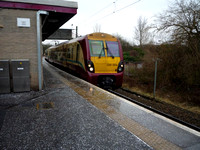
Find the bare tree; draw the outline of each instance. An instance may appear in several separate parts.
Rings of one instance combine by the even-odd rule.
[[[164,12],[157,17],[158,24],[157,29],[159,31],[166,31],[171,33],[171,38],[174,43],[186,44],[188,46],[192,47],[192,49],[199,49],[200,51],[200,0],[176,0],[170,7],[169,5],[169,9]]]
[[[147,19],[140,16],[138,19],[137,24],[136,28],[135,26],[134,34],[134,38],[138,43],[139,41],[139,45],[142,46],[143,46],[143,45],[148,43],[150,38],[150,32],[149,34],[150,27],[147,23]]]
[[[200,83],[200,77],[199,79],[200,71],[199,67],[200,65],[200,0],[175,0],[175,2],[170,5],[166,11],[161,14],[157,18],[157,31],[165,31],[170,34],[171,39],[170,44],[174,45],[166,45],[166,47],[160,51],[160,57],[163,61],[162,62],[163,72],[165,72],[166,83],[170,83],[177,87],[181,87],[181,89],[192,90],[195,86],[199,91]]]
[[[93,29],[94,32],[101,32],[101,25],[100,24],[96,24]]]

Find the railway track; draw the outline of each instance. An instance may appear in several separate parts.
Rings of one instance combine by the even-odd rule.
[[[134,103],[147,109],[152,111],[165,117],[181,124],[197,131],[200,132],[200,127],[198,127],[198,126],[191,123],[188,122],[190,121],[185,121],[185,119],[181,119],[169,113],[165,112],[164,112],[163,108],[159,109],[157,109],[151,105],[145,104],[145,103],[135,99],[131,98],[131,94],[136,96],[138,97],[142,97],[148,101],[150,101],[154,103],[158,103],[160,102],[153,100],[151,97],[149,100],[149,98],[138,94],[133,92],[126,89],[120,88],[120,90],[116,90],[114,91],[110,89],[108,89],[108,91],[125,99]],[[182,111],[186,111],[187,115],[188,113],[187,111],[182,109]],[[191,116],[189,117],[194,117],[191,113]],[[194,120],[198,119],[199,115],[198,117],[194,119]],[[171,109],[168,110],[171,111]],[[181,113],[180,115],[182,115]]]
[[[199,115],[196,117],[195,118],[193,117],[196,116],[192,114],[187,118],[193,118],[192,123],[188,123],[191,121],[184,121],[184,119],[180,119],[177,117],[175,117],[175,115],[164,112],[159,109],[157,109],[152,106],[138,100],[136,99],[138,98],[131,98],[131,96],[126,96],[129,95],[135,95],[135,97],[141,97],[145,99],[145,100],[149,102],[150,101],[154,103],[161,103],[152,98],[150,98],[146,96],[140,95],[137,93],[130,91],[126,89],[120,88],[121,91],[123,91],[123,94],[117,90],[114,91],[110,89],[108,89],[108,91],[119,96],[128,100],[134,103],[152,111],[168,118],[186,126],[195,130],[199,132],[200,132],[200,115]],[[62,70],[66,72],[66,69],[60,66],[56,66],[58,65],[55,66]],[[189,113],[184,110],[181,111],[186,113],[183,115],[181,116],[185,117],[185,114],[187,115],[191,113],[189,111]],[[78,75],[71,73],[73,72],[68,72],[69,73],[75,76],[77,76]],[[124,94],[124,93],[128,93],[129,94]],[[171,113],[173,111],[172,109]]]

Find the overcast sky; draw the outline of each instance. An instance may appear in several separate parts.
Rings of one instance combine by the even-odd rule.
[[[149,23],[153,22],[154,18],[153,17],[157,14],[163,12],[163,10],[167,9],[167,8],[169,4],[172,0],[118,0],[76,0],[78,3],[78,12],[76,16],[75,16],[62,27],[68,28],[72,28],[72,23],[74,29],[77,25],[79,30],[79,35],[83,35],[94,32],[94,27],[97,23],[101,26],[101,30],[102,32],[111,33],[109,34],[117,33],[123,36],[128,39],[132,39],[133,37],[134,27],[136,26],[137,20],[140,16],[142,16],[148,18]]]
[[[133,41],[134,32],[134,28],[137,24],[137,20],[140,16],[144,17],[148,19],[148,23],[152,23],[156,14],[161,13],[168,8],[168,6],[173,0],[73,0],[78,2],[78,9],[77,13],[74,17],[61,27],[62,28],[75,29],[77,25],[78,27],[78,34],[81,35],[85,35],[94,32],[94,28],[96,24],[100,25],[101,29],[101,32],[103,32],[111,34],[118,34],[122,36],[131,42]]]

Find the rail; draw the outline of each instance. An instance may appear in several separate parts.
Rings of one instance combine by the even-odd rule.
[[[192,124],[188,123],[173,116],[160,111],[156,109],[151,107],[151,106],[146,105],[131,98],[121,94],[110,89],[108,89],[108,91],[127,100],[132,102],[147,109],[152,111],[165,117],[181,124],[190,128],[199,132],[200,132],[200,128]],[[124,90],[127,92],[128,92],[132,93],[130,91],[123,89]],[[147,98],[146,96],[145,98]]]

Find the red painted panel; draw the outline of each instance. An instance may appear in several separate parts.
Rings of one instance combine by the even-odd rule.
[[[53,6],[48,5],[32,4],[24,3],[8,2],[0,2],[0,7],[9,8],[27,9],[36,10],[42,10],[51,11],[63,13],[68,13],[75,14],[77,13],[77,9],[75,8],[69,8],[65,7]]]
[[[119,40],[118,39],[119,47],[120,60],[123,60],[123,52],[121,44]]]

